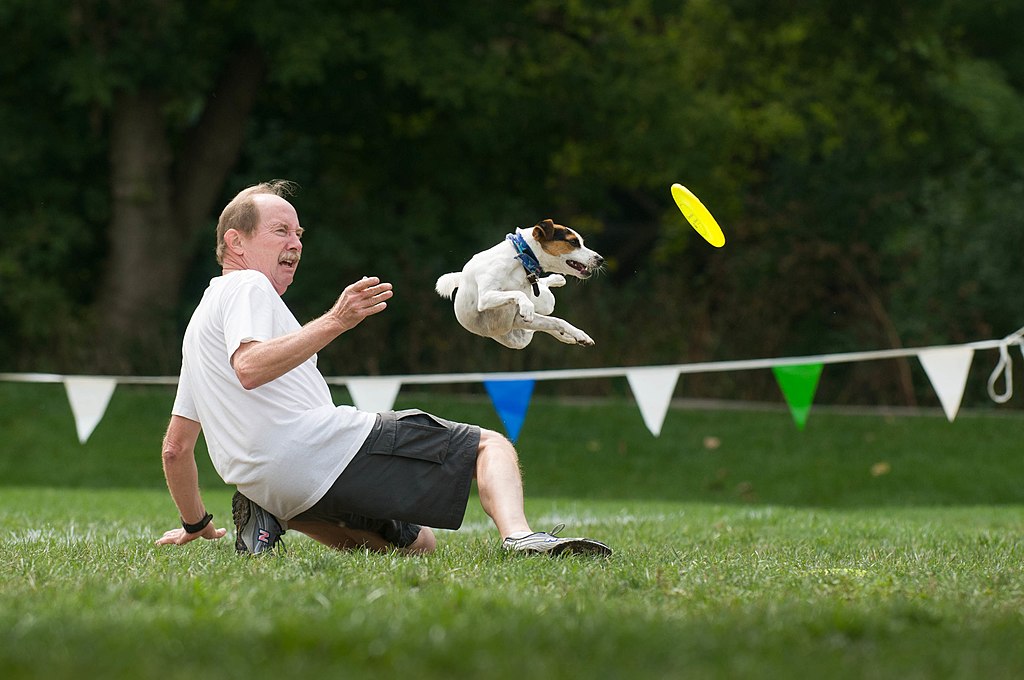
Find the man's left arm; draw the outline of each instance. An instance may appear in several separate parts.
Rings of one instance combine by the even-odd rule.
[[[366,277],[346,287],[329,311],[305,325],[299,330],[267,341],[252,341],[241,344],[229,359],[243,389],[249,390],[263,385],[281,376],[303,363],[343,333],[355,327],[369,316],[382,312],[387,306],[387,300],[393,296],[392,285],[375,277]]]
[[[201,430],[201,423],[173,414],[162,447],[163,466],[168,488],[183,521],[192,524],[199,524],[206,514],[206,509],[200,494],[197,468],[195,460],[195,446]],[[226,533],[226,529],[217,529],[212,521],[198,532],[190,534],[182,527],[167,531],[162,538],[156,541],[157,545],[184,544],[201,537],[210,540],[222,538]]]

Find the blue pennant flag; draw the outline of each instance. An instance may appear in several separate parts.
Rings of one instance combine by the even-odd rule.
[[[535,380],[495,380],[484,382],[493,404],[505,428],[507,435],[511,441],[516,442],[525,418],[534,386]]]

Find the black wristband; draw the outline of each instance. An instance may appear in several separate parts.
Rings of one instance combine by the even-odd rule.
[[[213,515],[207,512],[203,518],[197,524],[189,524],[185,522],[183,518],[181,518],[181,522],[184,529],[187,533],[192,534],[202,531],[213,519]]]

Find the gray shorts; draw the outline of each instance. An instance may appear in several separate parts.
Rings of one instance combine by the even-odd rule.
[[[480,427],[449,421],[414,409],[380,413],[371,432],[353,459],[324,496],[309,509],[295,516],[293,520],[340,522],[353,529],[373,531],[397,547],[405,547],[415,540],[421,525],[439,528],[457,529],[462,524],[475,471],[480,435]]]

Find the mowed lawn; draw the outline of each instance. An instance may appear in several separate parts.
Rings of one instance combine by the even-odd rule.
[[[337,554],[290,532],[285,553],[266,559],[237,558],[230,540],[159,549],[151,543],[177,519],[159,473],[159,442],[172,395],[164,388],[119,388],[106,418],[86,446],[78,445],[60,386],[0,385],[0,475],[0,677],[66,678],[448,677],[1009,678],[1024,677],[1024,461],[1021,452],[1024,417],[965,413],[952,425],[940,416],[845,415],[818,410],[800,433],[784,411],[672,410],[658,439],[648,434],[631,399],[568,403],[540,396],[531,407],[519,444],[526,475],[528,511],[538,529],[565,522],[567,531],[601,538],[617,549],[608,560],[527,558],[505,554],[474,498],[463,530],[441,533],[438,553],[418,558],[363,553]],[[446,416],[500,426],[486,400],[404,394],[399,406],[421,405]],[[228,519],[230,493],[203,464],[201,470],[207,502],[221,526]]]

